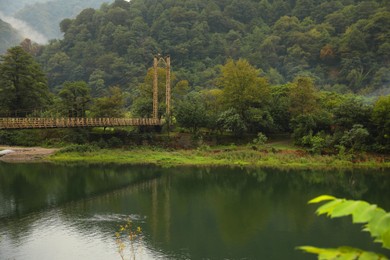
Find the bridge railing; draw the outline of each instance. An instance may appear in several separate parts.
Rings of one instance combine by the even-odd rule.
[[[126,126],[153,126],[162,125],[162,120],[153,118],[0,118],[0,129],[20,129],[43,128],[62,128],[85,127],[103,127]]]

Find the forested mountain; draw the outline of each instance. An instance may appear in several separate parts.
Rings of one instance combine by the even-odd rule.
[[[21,41],[21,37],[15,29],[9,24],[5,22],[0,19],[0,53],[4,53],[6,50],[12,46],[16,45]]]
[[[106,86],[119,85],[123,88],[134,87],[142,80],[148,67],[150,67],[153,55],[157,53],[170,54],[177,79],[187,79],[192,87],[198,86],[206,88],[214,84],[211,80],[216,74],[216,66],[224,63],[227,58],[245,58],[253,65],[262,70],[272,84],[281,84],[292,80],[298,75],[310,76],[320,88],[344,92],[349,91],[367,93],[381,89],[388,89],[390,78],[390,6],[386,0],[367,0],[363,1],[339,0],[298,0],[294,1],[270,0],[133,0],[129,2],[117,0],[112,4],[105,4],[99,10],[89,9],[84,10],[74,19],[66,19],[61,22],[61,29],[64,33],[64,39],[50,43],[39,58],[48,73],[51,87],[59,86],[66,80],[83,80],[87,82],[101,80]]]
[[[44,2],[42,1],[26,5],[15,13],[14,17],[21,20],[26,22],[39,33],[43,34],[46,38],[51,39],[58,38],[62,38],[62,34],[60,31],[59,24],[63,19],[68,18],[72,18],[79,14],[83,9],[88,8],[99,8],[102,3],[106,2],[110,2],[110,0],[85,0],[81,1],[77,0],[50,0],[52,1],[47,0]]]

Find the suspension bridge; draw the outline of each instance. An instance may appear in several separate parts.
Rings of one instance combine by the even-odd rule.
[[[0,118],[0,129],[23,129],[46,128],[65,128],[88,127],[102,127],[135,126],[158,126],[163,124],[164,120],[156,118]]]
[[[162,57],[158,55],[154,57],[153,69],[154,67],[153,88],[153,112],[150,118],[97,118],[75,117],[35,117],[31,116],[25,117],[0,117],[0,129],[28,129],[51,128],[66,128],[89,127],[113,127],[136,126],[159,126],[163,124],[165,120],[160,118],[158,114],[158,64],[162,61],[164,62],[166,69],[166,116],[170,117],[171,86],[170,88],[170,56]]]

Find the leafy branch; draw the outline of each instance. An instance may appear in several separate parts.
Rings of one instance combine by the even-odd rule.
[[[390,249],[390,213],[377,206],[364,201],[342,199],[327,195],[322,195],[309,201],[309,204],[318,203],[328,201],[316,210],[316,215],[321,215],[326,214],[328,217],[333,218],[342,217],[352,215],[352,223],[358,223],[363,224],[363,231],[369,232],[375,242],[381,243],[383,248]],[[320,248],[309,246],[302,246],[297,248],[306,252],[316,254],[318,255],[318,259],[372,259],[388,259],[387,257],[373,252],[368,252],[358,249],[349,247],[329,248]]]

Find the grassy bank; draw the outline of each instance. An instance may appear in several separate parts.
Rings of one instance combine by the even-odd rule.
[[[279,145],[275,145],[266,149],[258,149],[247,146],[203,147],[192,150],[174,150],[146,147],[130,149],[102,149],[86,151],[72,151],[72,149],[59,152],[49,157],[49,160],[53,162],[77,162],[100,163],[139,164],[152,164],[167,167],[184,165],[199,166],[237,166],[260,167],[295,168],[390,168],[390,162],[389,157],[374,155],[363,154],[357,155],[312,155],[302,150],[290,148],[292,147],[275,148]]]

